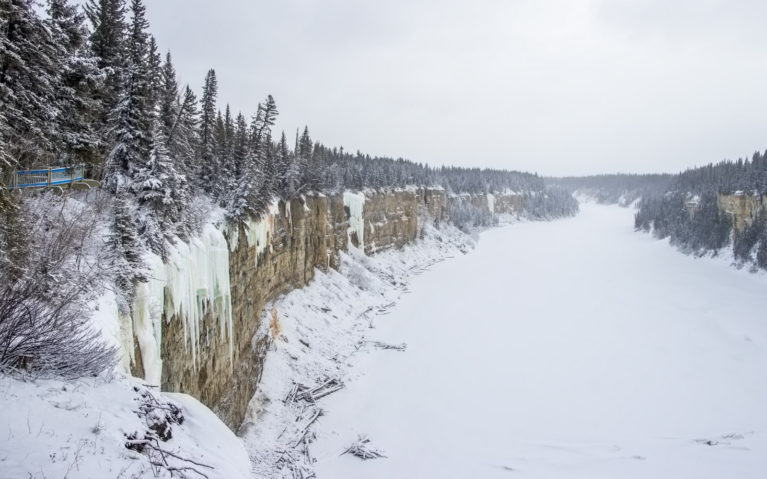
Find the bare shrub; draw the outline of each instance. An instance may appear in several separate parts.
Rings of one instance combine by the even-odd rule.
[[[65,196],[58,197],[48,193],[22,197],[0,191],[2,206],[0,210],[0,333],[0,369],[29,371],[38,374],[77,377],[99,373],[114,366],[117,356],[116,350],[105,344],[100,333],[93,329],[89,319],[90,307],[111,272],[110,248],[105,248],[99,218],[100,212],[105,210],[108,199],[98,194],[87,204]]]

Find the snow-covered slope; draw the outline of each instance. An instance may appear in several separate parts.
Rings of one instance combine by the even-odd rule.
[[[313,434],[311,426],[323,409],[323,398],[315,402],[299,398],[304,386],[312,388],[326,384],[316,395],[341,387],[348,378],[348,369],[355,357],[369,353],[377,345],[366,340],[373,335],[380,316],[386,314],[406,289],[411,279],[439,261],[466,253],[473,247],[472,239],[447,224],[440,231],[426,225],[423,239],[401,250],[390,250],[368,258],[360,249],[351,247],[348,255],[343,253],[340,271],[330,270],[326,273],[316,270],[314,280],[305,288],[294,290],[266,308],[264,324],[268,324],[273,340],[272,350],[268,354],[259,388],[250,405],[248,416],[240,431],[252,458],[257,477],[309,477],[312,468],[311,445],[305,447],[304,441],[310,444]]]
[[[0,377],[0,423],[3,429],[0,435],[0,478],[48,479],[53,478],[84,479],[161,477],[202,477],[226,479],[251,477],[249,460],[242,443],[209,409],[188,395],[161,393],[148,389],[140,382],[126,377],[85,379],[74,381],[46,380],[23,381],[8,377]],[[163,451],[146,449],[142,453],[126,448],[129,436],[141,439],[174,406],[179,408],[181,420],[170,425],[170,438],[166,441],[156,441],[157,447]],[[160,467],[150,464],[150,454],[154,461],[164,463]],[[171,468],[178,469],[171,475]]]
[[[394,344],[407,342],[407,352],[374,349],[356,359],[343,389],[318,401],[325,412],[315,423],[316,441],[310,446],[319,478],[465,477],[502,478],[762,478],[767,468],[767,277],[731,269],[725,260],[684,256],[664,242],[633,232],[631,209],[584,204],[579,217],[554,222],[526,223],[484,232],[474,253],[441,263],[413,281],[409,293],[385,316],[377,319],[367,338]],[[365,461],[342,453],[361,433],[388,458]]]

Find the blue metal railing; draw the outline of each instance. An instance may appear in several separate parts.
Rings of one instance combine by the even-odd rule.
[[[9,188],[17,188],[46,187],[58,185],[71,184],[84,179],[84,165],[79,165],[73,167],[55,168],[15,171],[11,178]]]

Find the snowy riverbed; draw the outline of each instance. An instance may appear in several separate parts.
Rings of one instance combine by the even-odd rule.
[[[584,203],[579,217],[551,222],[524,223],[483,232],[476,251],[441,263],[415,279],[389,315],[377,318],[367,338],[394,344],[407,343],[407,352],[372,349],[350,361],[345,388],[319,401],[325,414],[315,422],[316,440],[311,446],[318,478],[465,477],[744,478],[764,476],[767,459],[767,277],[733,269],[725,260],[684,256],[666,243],[632,231],[632,210]],[[341,453],[360,434],[365,434],[388,458],[365,461]]]

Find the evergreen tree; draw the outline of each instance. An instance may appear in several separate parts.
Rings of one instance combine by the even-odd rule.
[[[169,154],[166,146],[167,142],[158,120],[153,130],[152,147],[148,161],[136,174],[132,186],[140,205],[148,209],[150,214],[142,216],[144,235],[153,251],[165,257],[166,251],[165,240],[171,240],[176,232],[176,226],[183,221],[189,200],[186,177],[180,173],[174,160]]]
[[[88,32],[84,24],[85,19],[76,6],[68,4],[68,0],[48,0],[48,24],[54,44],[57,49],[57,79],[55,91],[57,108],[55,145],[57,150],[57,159],[60,164],[69,165],[82,162],[88,164],[92,173],[99,177],[102,172],[102,159],[99,153],[99,120],[100,104],[96,97],[100,81],[100,71],[87,43]]]
[[[234,170],[235,187],[244,173],[245,165],[248,155],[248,129],[245,117],[241,112],[237,115],[232,151]]]
[[[168,135],[169,150],[174,157],[180,160],[183,165],[183,170],[190,179],[189,187],[196,186],[191,182],[191,178],[199,178],[201,169],[199,159],[196,155],[199,149],[200,140],[199,133],[199,123],[200,113],[198,109],[198,102],[196,96],[187,85],[180,105],[178,119]]]
[[[180,115],[181,107],[179,103],[179,97],[178,84],[175,69],[172,63],[172,58],[170,52],[168,52],[164,63],[160,72],[160,77],[157,107],[159,122],[159,126],[163,134],[168,140],[169,146]]]
[[[49,31],[35,13],[32,0],[0,0],[0,97],[2,104],[0,111],[0,167],[9,168],[38,166],[48,164],[52,157],[54,139],[58,136],[56,131],[57,105],[55,94],[57,83],[56,67],[58,63],[57,52]]]
[[[137,230],[135,206],[130,196],[126,192],[122,191],[116,194],[114,200],[111,231],[106,244],[114,253],[116,263],[114,270],[118,273],[115,281],[117,288],[130,296],[135,285],[142,281],[146,281],[143,262],[141,258],[142,247]],[[129,310],[129,303],[121,305],[122,312],[126,314]]]
[[[150,86],[151,98],[150,102],[153,108],[157,107],[159,100],[159,94],[162,84],[162,71],[163,63],[154,36],[149,35],[149,44],[147,62],[148,73]]]
[[[307,190],[316,191],[320,190],[320,178],[321,172],[319,166],[312,161],[313,143],[309,135],[308,127],[305,127],[303,132],[297,142],[296,155],[299,167],[301,168],[301,180],[302,184]]]
[[[215,162],[218,166],[218,173],[215,177],[214,184],[212,188],[212,196],[224,202],[232,180],[232,171],[230,142],[227,133],[227,127],[225,119],[219,110],[216,120],[216,125],[214,131],[214,137],[216,146],[215,155]],[[232,118],[229,114],[229,122]]]
[[[278,191],[282,199],[288,200],[297,194],[299,191],[300,172],[294,156],[289,150],[285,133],[282,131],[277,153]]]
[[[115,143],[107,159],[105,179],[105,186],[113,192],[131,183],[132,178],[138,171],[143,169],[148,160],[152,145],[153,109],[151,103],[151,86],[148,67],[148,23],[145,17],[145,8],[141,0],[131,0],[132,16],[131,32],[129,42],[130,60],[125,91],[115,113],[115,129],[114,133]]]
[[[200,140],[199,148],[200,172],[200,180],[202,189],[211,194],[214,192],[217,176],[219,172],[219,168],[216,162],[215,147],[216,149],[215,137],[216,115],[217,83],[215,71],[211,69],[206,76],[201,103]]]
[[[98,91],[98,96],[101,106],[99,113],[103,127],[99,133],[102,138],[107,138],[114,118],[112,115],[120,103],[124,81],[124,72],[127,62],[127,25],[125,19],[125,0],[89,0],[85,8],[86,14],[93,27],[90,39],[90,45],[98,67],[105,78]]]
[[[223,118],[219,115],[217,122],[217,154],[221,172],[217,186],[219,192],[218,196],[222,199],[222,204],[226,204],[226,198],[231,195],[232,190],[236,183],[236,166],[234,156],[235,127],[233,118],[231,112],[230,106],[227,104]]]

